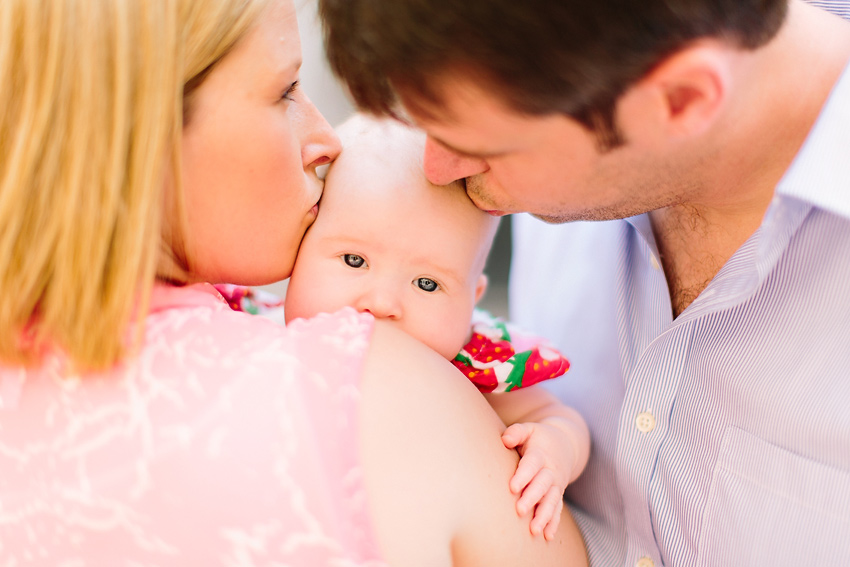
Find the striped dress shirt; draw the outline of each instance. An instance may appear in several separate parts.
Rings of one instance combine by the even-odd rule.
[[[593,447],[587,471],[567,490],[567,499],[584,535],[592,566],[850,566],[850,71],[845,70],[801,151],[777,187],[762,225],[723,267],[694,302],[674,321],[668,289],[647,215],[617,221],[547,225],[527,216],[515,216],[510,298],[512,319],[551,340],[573,361],[570,373],[547,386],[562,400],[582,412],[591,427]]]
[[[809,3],[820,8],[833,13],[846,19],[850,19],[850,1],[846,0],[808,0]]]

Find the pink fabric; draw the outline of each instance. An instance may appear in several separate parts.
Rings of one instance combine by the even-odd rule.
[[[6,565],[152,565],[163,566],[262,565],[362,567],[383,565],[370,524],[358,461],[357,422],[361,368],[374,321],[351,309],[282,327],[264,319],[231,311],[211,285],[182,288],[156,288],[142,352],[121,367],[102,375],[62,378],[60,357],[51,357],[35,372],[0,367],[0,556]]]

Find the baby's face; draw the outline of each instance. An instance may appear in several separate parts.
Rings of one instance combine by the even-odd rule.
[[[392,322],[448,359],[453,358],[468,338],[472,309],[486,287],[486,279],[481,274],[496,220],[474,207],[460,187],[436,187],[429,184],[421,173],[398,167],[368,169],[355,161],[342,158],[332,166],[328,176],[318,218],[308,232],[301,246],[287,291],[285,309],[287,321],[349,306]]]

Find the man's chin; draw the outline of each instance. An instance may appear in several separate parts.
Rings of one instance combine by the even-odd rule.
[[[548,224],[561,224],[582,219],[560,216],[555,216],[539,214],[531,213],[531,216]]]

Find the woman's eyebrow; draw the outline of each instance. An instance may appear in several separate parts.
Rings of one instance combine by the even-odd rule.
[[[270,73],[275,77],[284,78],[294,73],[295,74],[299,73],[302,66],[302,58],[289,60],[273,61],[271,63]]]

